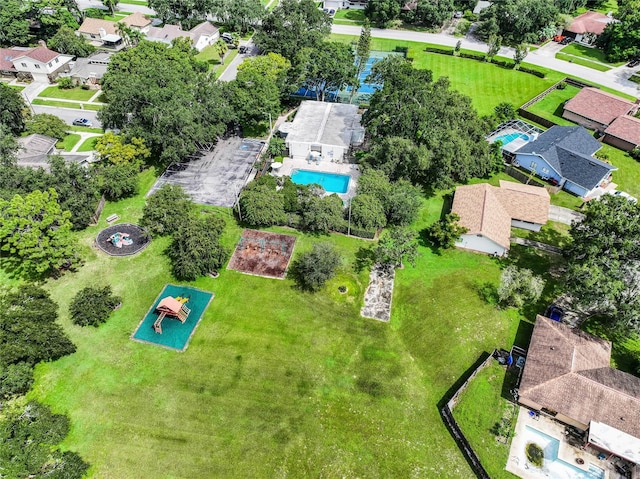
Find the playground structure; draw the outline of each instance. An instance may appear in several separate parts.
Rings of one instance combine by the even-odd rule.
[[[175,298],[171,296],[167,296],[161,300],[156,308],[156,312],[159,313],[158,317],[153,324],[153,328],[156,333],[162,334],[162,321],[167,317],[177,320],[184,324],[186,321],[191,311],[186,305],[190,298],[188,297],[179,297]]]
[[[128,233],[117,232],[110,236],[109,240],[112,244],[118,248],[122,248],[122,246],[128,246],[132,245],[134,241]]]
[[[248,274],[280,279],[284,279],[292,254],[296,239],[294,236],[247,229],[243,232],[229,263],[227,269],[237,271]]]

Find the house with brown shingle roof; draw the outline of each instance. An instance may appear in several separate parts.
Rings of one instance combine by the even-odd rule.
[[[135,12],[122,19],[121,22],[125,24],[128,27],[139,31],[143,33],[146,33],[152,24],[151,20],[143,14],[139,12]]]
[[[4,49],[0,49],[0,69],[3,73],[16,75],[20,73],[33,76],[34,80],[47,81],[55,79],[58,73],[65,69],[67,64],[71,61],[73,57],[69,55],[64,55],[49,49],[44,44],[34,48],[24,47],[15,47]]]
[[[89,40],[98,40],[107,35],[117,35],[117,31],[116,22],[100,19],[87,17],[76,31]]]
[[[602,34],[607,24],[612,22],[613,18],[598,12],[588,11],[574,18],[572,22],[563,32],[564,35],[572,38],[577,42],[591,44],[596,40],[598,36]]]
[[[455,192],[451,211],[459,216],[459,224],[469,230],[457,242],[458,247],[484,253],[502,256],[509,250],[510,245],[511,227],[517,227],[539,232],[542,225],[547,222],[549,209],[550,199],[548,192],[543,188],[500,180],[500,187],[495,187],[486,183],[458,187]]]
[[[634,117],[632,116],[624,115],[618,117],[605,129],[603,141],[615,147],[629,152],[640,145],[640,119]]]
[[[585,87],[574,97],[564,104],[563,118],[567,119],[587,128],[600,131],[604,131],[613,120],[619,116],[624,115],[633,115],[638,109],[638,104],[593,87]]]
[[[640,378],[611,367],[611,343],[600,338],[542,316],[537,316],[519,387],[519,402],[526,407],[550,416],[561,422],[589,432],[588,444],[601,450],[618,456],[635,463],[640,463]]]

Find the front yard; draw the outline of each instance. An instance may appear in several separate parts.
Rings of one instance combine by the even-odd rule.
[[[90,100],[95,94],[97,90],[87,90],[77,87],[70,89],[62,89],[56,86],[50,86],[43,90],[38,96],[41,98],[54,98],[67,100],[86,101]]]

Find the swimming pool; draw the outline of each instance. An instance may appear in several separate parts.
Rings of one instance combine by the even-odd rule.
[[[343,194],[348,191],[350,176],[323,172],[304,170],[294,170],[291,176],[291,180],[295,183],[304,185],[313,184],[317,184],[323,187],[326,192]]]
[[[540,431],[529,426],[525,426],[525,443],[533,442],[539,445],[544,451],[544,463],[542,469],[528,468],[529,472],[535,471],[540,473],[541,477],[548,477],[562,479],[604,479],[605,475],[604,470],[593,465],[589,464],[588,472],[558,458],[559,440]]]
[[[513,133],[504,134],[497,137],[492,141],[495,142],[500,141],[503,147],[515,140],[519,138],[525,141],[529,141],[530,137],[526,134],[517,132],[511,132]]]

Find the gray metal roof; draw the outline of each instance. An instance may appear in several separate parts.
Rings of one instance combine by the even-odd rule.
[[[517,150],[517,154],[535,154],[544,158],[561,176],[574,183],[591,191],[609,172],[618,169],[613,166],[596,159],[592,155],[601,148],[601,144],[584,128],[580,126],[554,126],[542,134],[535,140],[528,143]]]
[[[347,148],[351,145],[354,134],[356,132],[355,138],[359,137],[357,133],[363,129],[360,123],[361,116],[356,105],[310,101],[304,101],[300,106],[287,137],[287,142],[312,143],[339,146]]]

